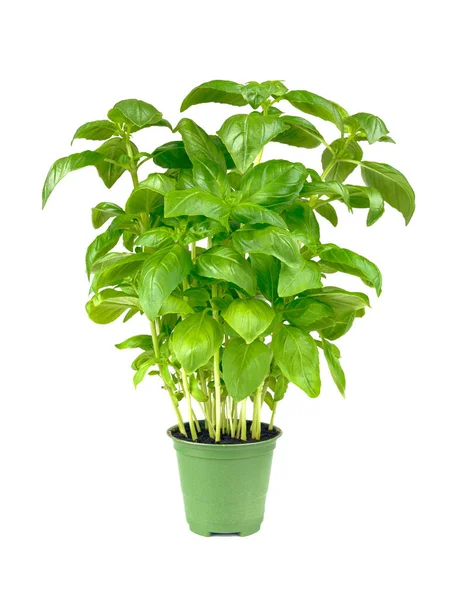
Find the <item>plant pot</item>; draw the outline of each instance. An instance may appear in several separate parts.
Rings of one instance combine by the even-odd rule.
[[[264,517],[265,503],[268,487],[273,453],[277,440],[283,434],[279,428],[275,428],[278,435],[268,440],[253,443],[231,444],[203,444],[175,438],[172,433],[178,426],[174,426],[166,432],[172,439],[176,450],[187,521],[192,532],[204,536],[209,536],[215,533],[236,533],[242,536],[251,535],[259,530]]]

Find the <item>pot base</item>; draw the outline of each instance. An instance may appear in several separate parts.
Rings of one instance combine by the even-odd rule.
[[[190,522],[189,525],[191,531],[196,534],[205,537],[209,537],[213,535],[238,535],[241,537],[245,537],[253,534],[259,531],[261,526],[261,522],[257,522],[250,525],[246,525],[242,531],[237,531],[232,527],[223,527],[223,525],[219,525],[218,527],[205,527],[204,525]],[[209,529],[214,529],[210,532]],[[227,531],[223,531],[224,528]]]

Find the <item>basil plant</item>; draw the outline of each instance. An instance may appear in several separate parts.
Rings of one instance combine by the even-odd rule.
[[[403,174],[388,164],[363,160],[363,144],[393,142],[382,119],[364,112],[351,115],[338,104],[306,90],[289,91],[281,81],[251,82],[245,85],[217,79],[194,88],[183,101],[181,111],[198,104],[213,102],[236,106],[237,113],[227,118],[216,134],[208,134],[193,120],[183,117],[173,131],[182,139],[173,139],[171,125],[153,105],[134,99],[120,101],[107,113],[107,119],[85,123],[75,132],[74,139],[98,140],[103,143],[94,151],[88,150],[58,159],[49,170],[43,189],[43,206],[58,182],[69,172],[92,165],[108,189],[123,175],[128,173],[133,188],[121,206],[103,201],[92,209],[92,225],[100,232],[86,250],[86,268],[92,294],[86,306],[89,318],[102,325],[123,317],[123,322],[142,314],[142,334],[128,338],[116,347],[142,350],[132,364],[135,386],[148,375],[159,375],[175,411],[180,433],[195,441],[202,426],[217,443],[224,434],[244,440],[261,439],[261,408],[265,402],[272,411],[271,430],[278,402],[284,397],[290,381],[312,398],[320,395],[320,352],[341,394],[345,392],[345,376],[340,363],[340,352],[334,341],[345,335],[370,304],[367,294],[332,286],[332,274],[339,272],[354,275],[380,295],[382,283],[381,273],[375,264],[352,250],[320,241],[319,219],[326,219],[336,227],[338,219],[335,207],[342,203],[348,211],[367,209],[367,226],[371,226],[383,215],[385,203],[402,213],[407,224],[415,208],[414,192]],[[285,159],[262,161],[265,146],[272,142],[299,148],[298,158],[304,158],[303,150],[322,147],[322,173]],[[133,134],[153,126],[170,129],[170,141],[149,152],[137,148]],[[335,140],[326,140],[303,113],[331,122],[336,127]],[[364,185],[346,183],[348,177],[359,168]],[[142,179],[141,167],[151,160],[155,171]],[[252,405],[252,423],[248,432],[246,425]]]

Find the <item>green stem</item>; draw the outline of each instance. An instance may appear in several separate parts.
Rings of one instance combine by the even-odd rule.
[[[247,437],[246,416],[246,410],[247,398],[245,398],[241,401],[242,403],[240,413],[240,431],[241,439],[245,441],[246,441]]]
[[[197,440],[196,426],[195,425],[192,408],[191,401],[190,391],[186,373],[184,369],[181,366],[181,371],[182,383],[185,396],[187,402],[188,412],[188,416],[191,434],[193,441]]]
[[[128,156],[130,160],[130,170],[133,186],[136,187],[139,183],[137,173],[137,169],[135,163],[131,145],[130,140],[130,127],[128,127],[124,137],[125,144]]]
[[[277,402],[275,402],[273,406],[270,422],[269,427],[270,432],[274,427],[274,419],[277,407]]]

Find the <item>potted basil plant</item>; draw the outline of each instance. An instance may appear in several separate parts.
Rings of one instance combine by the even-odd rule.
[[[277,406],[291,382],[313,399],[320,394],[320,353],[342,395],[346,385],[336,342],[371,305],[368,296],[360,291],[350,291],[332,285],[332,273],[352,274],[380,295],[382,275],[374,263],[352,250],[320,241],[320,218],[337,226],[338,210],[367,210],[367,226],[372,226],[383,214],[386,205],[400,211],[408,224],[415,209],[414,192],[403,174],[387,164],[362,160],[364,144],[393,143],[385,123],[377,116],[362,112],[351,115],[338,104],[306,90],[289,91],[281,81],[241,84],[217,79],[194,88],[183,101],[181,110],[212,101],[238,107],[215,134],[208,134],[193,120],[183,117],[174,129],[153,105],[134,99],[120,101],[107,113],[107,119],[85,123],[74,133],[74,139],[102,141],[96,151],[86,150],[57,160],[49,171],[43,189],[43,207],[57,183],[69,172],[92,165],[108,189],[127,174],[133,187],[122,205],[103,201],[92,209],[92,225],[100,232],[86,250],[86,267],[91,295],[86,307],[89,318],[102,325],[123,317],[123,322],[141,317],[142,333],[117,344],[117,348],[141,350],[132,363],[135,386],[149,375],[158,375],[176,416],[176,425],[168,430],[177,451],[187,519],[192,530],[202,535],[235,532],[245,536],[258,530],[262,521],[273,450],[282,431],[274,425]],[[151,140],[151,127],[167,127],[170,141],[149,151],[138,148],[137,132],[148,129],[147,138]],[[263,161],[264,148],[269,142],[298,147],[298,163],[282,159]],[[327,140],[303,113],[336,125],[335,140]],[[321,148],[322,173],[306,167],[304,150]],[[359,169],[364,185],[346,183],[348,177]],[[272,410],[269,424],[260,422],[264,403]],[[151,160],[155,171],[142,178],[141,167]]]

